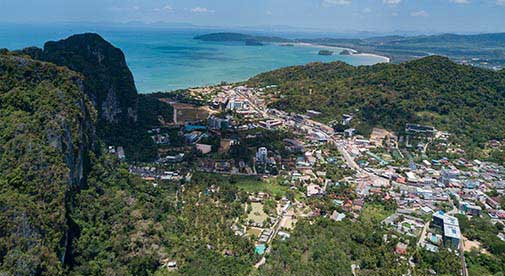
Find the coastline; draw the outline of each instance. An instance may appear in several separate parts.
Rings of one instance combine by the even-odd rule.
[[[351,51],[351,56],[352,56],[375,57],[384,60],[384,61],[380,63],[390,63],[391,61],[389,57],[371,53],[360,53],[356,50],[351,48],[332,46],[323,45],[319,44],[303,42],[294,42],[296,43],[291,43],[296,47],[308,47],[321,49],[336,50],[342,51],[347,49],[350,53]]]

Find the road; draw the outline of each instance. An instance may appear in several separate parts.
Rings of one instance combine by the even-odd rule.
[[[249,105],[257,112],[261,114],[264,118],[268,118],[269,116],[267,112],[253,103],[254,102],[250,99],[249,95],[243,93],[238,91],[235,91],[237,94],[245,98],[249,101]]]
[[[468,274],[468,272],[465,257],[464,253],[464,249],[463,238],[462,240],[462,244],[460,246],[460,253],[462,269],[462,274],[463,276],[467,276]]]
[[[364,172],[364,170],[357,164],[344,147],[341,141],[339,141],[333,137],[332,138],[332,133],[328,133],[323,130],[324,128],[331,129],[331,127],[322,123],[311,120],[306,123],[302,122],[301,124],[309,128],[313,131],[323,132],[326,136],[329,141],[336,145],[339,151],[350,168],[354,169],[358,172]],[[249,100],[250,106],[265,118],[270,119],[275,119],[280,120],[284,119],[277,116],[271,115],[259,107],[252,103],[249,97],[245,94],[241,92],[236,92],[241,96]],[[319,128],[314,128],[313,125],[317,126]]]
[[[266,263],[266,258],[263,256],[260,260],[260,261],[255,264],[254,267],[257,269],[261,266]]]
[[[270,244],[272,243],[279,231],[282,226],[282,222],[284,218],[288,216],[288,211],[291,206],[288,207],[286,211],[281,214],[283,215],[278,216],[278,219],[276,223],[273,228],[273,232],[270,237],[266,242],[267,248],[262,258],[255,264],[255,268],[258,268],[264,264],[265,264],[266,260],[265,256],[270,253],[271,249]]]
[[[418,247],[422,246],[423,244],[424,246],[424,242],[426,238],[426,233],[428,229],[430,222],[428,222],[430,221],[426,222],[421,233],[420,239],[419,240],[417,244]]]
[[[333,135],[333,133],[329,133],[323,130],[330,127],[320,122],[311,121],[305,122],[300,123],[306,127],[315,132],[317,131],[325,134],[329,142],[337,146],[338,150],[349,167],[353,169],[358,173],[365,173],[374,177],[376,175],[362,169],[354,160],[345,147],[344,141],[336,139]],[[286,119],[267,113],[264,109],[259,107],[252,102],[248,95],[241,92],[236,93],[248,99],[252,108],[259,113],[259,115],[266,119],[273,119],[282,120]],[[460,252],[462,268],[462,275],[466,276],[468,275],[464,253],[464,248],[462,243],[460,247]],[[267,246],[272,242],[279,231],[284,213],[274,227],[274,231],[271,236],[271,237],[267,242]],[[421,246],[424,242],[426,238],[426,234],[429,226],[429,222],[424,225],[419,242],[418,240],[417,246]],[[271,248],[269,246],[261,260],[254,265],[257,268],[266,263],[265,255],[269,253]],[[449,212],[449,214],[457,212],[457,208],[455,208]],[[353,275],[355,275],[355,265],[352,266]],[[424,148],[424,152],[426,151],[428,144],[426,144]]]
[[[359,166],[350,155],[349,152],[345,149],[343,145],[337,143],[336,140],[333,139],[334,143],[336,144],[339,151],[350,168],[351,168],[357,171],[358,172],[363,172],[364,170],[360,167]]]

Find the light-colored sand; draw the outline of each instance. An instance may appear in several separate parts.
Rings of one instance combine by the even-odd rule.
[[[390,58],[388,58],[388,57],[370,53],[358,53],[358,51],[354,49],[342,47],[329,46],[310,43],[306,43],[300,42],[298,43],[293,43],[294,46],[301,47],[308,47],[324,49],[335,50],[340,51],[347,50],[352,53],[350,54],[353,56],[375,57],[378,58],[383,59],[385,63],[389,63],[390,62]]]

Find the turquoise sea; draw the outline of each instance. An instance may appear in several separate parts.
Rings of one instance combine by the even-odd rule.
[[[338,60],[354,65],[369,65],[384,61],[380,57],[366,56],[342,56],[337,54],[332,56],[322,56],[318,55],[319,48],[305,46],[287,47],[271,44],[260,46],[246,46],[240,43],[219,43],[194,40],[193,36],[217,31],[192,28],[183,29],[179,28],[111,28],[76,26],[54,26],[0,25],[0,48],[18,49],[30,46],[43,46],[44,41],[61,39],[75,33],[90,32],[97,32],[110,42],[124,51],[129,66],[133,73],[138,90],[142,93],[173,90],[183,88],[215,84],[225,81],[229,82],[245,80],[259,73],[287,66],[304,64],[315,61],[328,62]]]

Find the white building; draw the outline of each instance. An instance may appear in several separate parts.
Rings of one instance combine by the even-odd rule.
[[[268,152],[267,148],[263,147],[260,147],[257,151],[256,155],[256,159],[257,161],[262,163],[266,163],[268,159]]]

